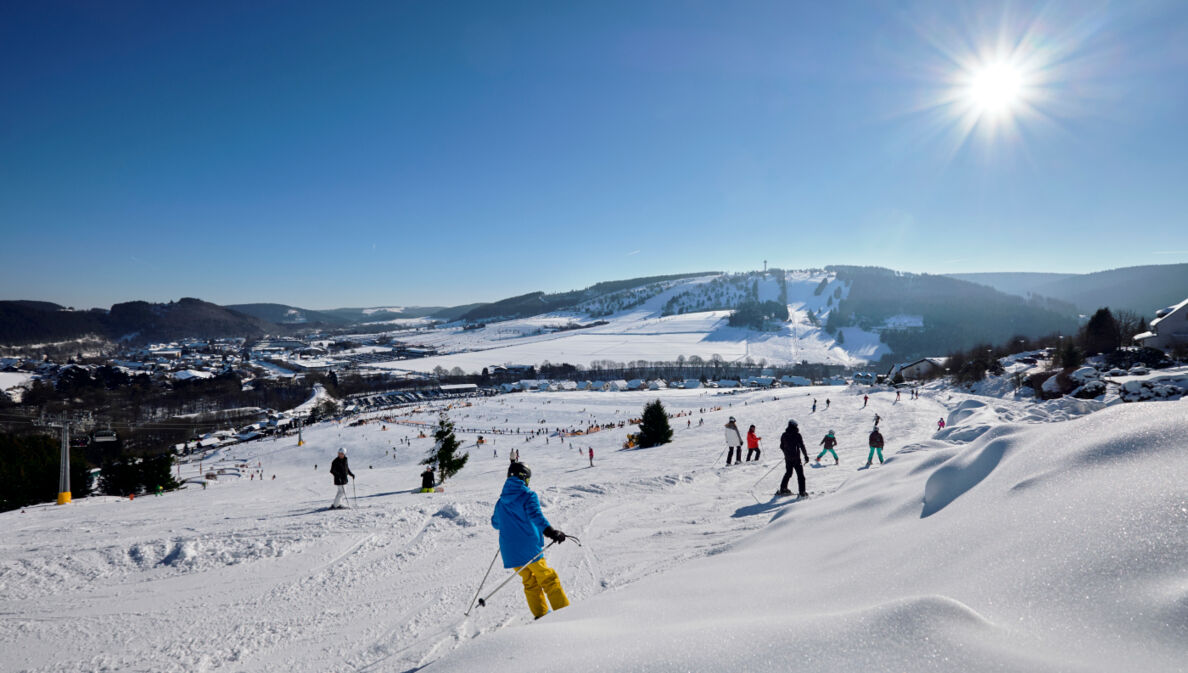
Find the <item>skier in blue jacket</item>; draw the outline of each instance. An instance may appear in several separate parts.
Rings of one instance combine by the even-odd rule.
[[[552,527],[542,512],[537,494],[528,487],[532,471],[520,462],[513,462],[508,469],[508,476],[491,519],[492,526],[499,531],[499,541],[504,568],[514,568],[522,578],[526,599],[534,617],[538,619],[548,613],[550,605],[554,611],[569,606],[569,601],[554,570],[548,567],[543,556],[543,536],[561,544],[567,536]]]

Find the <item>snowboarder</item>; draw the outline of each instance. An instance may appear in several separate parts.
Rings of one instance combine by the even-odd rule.
[[[433,470],[432,466],[426,468],[426,470],[421,473],[421,493],[429,493],[434,492],[435,484],[434,470]]]
[[[743,441],[736,424],[736,420],[732,415],[725,426],[725,437],[728,452],[726,462],[727,466],[731,465],[733,459],[737,451],[737,462],[742,462],[742,451]]]
[[[333,509],[342,509],[346,508],[344,501],[346,497],[345,486],[348,482],[348,474],[351,479],[355,479],[355,475],[350,470],[344,448],[339,448],[337,457],[332,462],[330,471],[334,478],[334,483],[337,487],[337,493],[334,501],[330,508]]]
[[[881,418],[877,412],[875,415],[874,423],[876,430],[878,426],[881,419]]]
[[[945,426],[946,425],[943,417],[940,417],[938,421],[938,431],[943,430]]]
[[[492,526],[499,531],[499,542],[505,568],[513,568],[522,578],[526,599],[533,616],[538,619],[548,613],[550,607],[556,611],[570,604],[554,570],[548,567],[543,556],[543,535],[556,543],[563,543],[567,536],[561,531],[554,529],[542,513],[538,496],[528,486],[532,471],[521,463],[513,463],[509,468],[507,478],[491,519]]]
[[[797,424],[794,420],[789,420],[787,427],[780,439],[780,447],[785,459],[786,470],[777,495],[788,496],[792,494],[788,487],[791,475],[795,472],[797,479],[799,497],[807,497],[805,478],[801,458],[803,454],[803,462],[807,463],[809,459],[805,445]]]
[[[870,467],[872,463],[873,458],[877,452],[880,464],[883,464],[882,450],[884,446],[884,439],[876,426],[869,436],[869,444],[870,450],[866,467]]]
[[[835,461],[835,465],[840,464],[834,447],[838,444],[834,434],[834,432],[831,428],[819,444],[824,446],[824,448],[816,458],[815,461],[819,464],[821,459],[827,452],[833,455]]]
[[[759,445],[761,438],[757,436],[755,432],[756,428],[755,425],[750,425],[747,435],[747,444],[748,452],[746,458],[748,462],[752,460],[752,453],[754,456],[754,460],[758,461],[761,453]]]

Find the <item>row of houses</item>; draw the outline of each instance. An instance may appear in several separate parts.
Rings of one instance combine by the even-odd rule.
[[[600,381],[578,381],[522,380],[517,382],[500,384],[499,389],[503,393],[520,392],[596,391],[614,392],[648,390],[715,388],[762,388],[808,386],[816,384],[825,385],[846,385],[846,380],[837,377],[815,382],[805,377],[787,375],[778,378],[771,376],[758,376],[739,380],[733,379],[724,379],[703,382],[698,379],[691,379],[668,381],[657,379],[648,381],[643,379]]]

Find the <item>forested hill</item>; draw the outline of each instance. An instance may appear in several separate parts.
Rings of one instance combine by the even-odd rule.
[[[698,272],[691,273],[644,277],[615,281],[601,282],[581,290],[549,294],[538,291],[478,306],[461,316],[462,320],[475,321],[521,318],[556,311],[577,309],[579,304],[617,293],[644,286],[716,274],[717,272]],[[632,301],[625,296],[625,302]]]
[[[185,337],[206,338],[225,336],[258,336],[278,330],[277,326],[261,319],[193,298],[184,298],[175,302],[153,303],[138,301],[115,304],[107,311],[99,309],[76,311],[46,302],[0,301],[0,343],[16,345],[73,339],[90,335],[116,340],[123,339],[138,342],[171,340]]]
[[[331,313],[306,309],[275,303],[253,303],[247,304],[226,305],[225,308],[258,318],[267,322],[282,325],[317,326],[337,326],[349,324],[350,320]]]
[[[957,349],[965,349],[980,344],[1001,344],[1017,335],[1040,336],[1060,332],[1071,335],[1078,327],[1076,308],[1068,303],[1041,297],[1028,299],[1000,292],[992,288],[946,276],[904,273],[876,267],[832,266],[827,268],[849,285],[849,293],[828,316],[826,331],[833,332],[839,327],[853,325],[880,332],[882,339],[894,352],[897,359],[942,355]],[[922,317],[923,328],[886,328],[889,319],[902,315]]]
[[[951,277],[983,284],[1001,291],[1024,296],[1031,294],[1049,297],[1074,304],[1081,313],[1091,313],[1100,307],[1109,307],[1113,310],[1127,310],[1149,319],[1153,319],[1155,311],[1188,298],[1188,263],[1127,267],[1085,274],[1072,275],[1003,273],[950,274]]]

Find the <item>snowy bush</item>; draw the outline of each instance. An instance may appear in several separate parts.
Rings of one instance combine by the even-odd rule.
[[[1086,383],[1072,392],[1072,396],[1079,399],[1091,399],[1096,398],[1102,395],[1106,392],[1106,387],[1105,383],[1099,380],[1093,380]]]
[[[1131,402],[1175,398],[1183,395],[1185,390],[1171,382],[1130,381],[1123,384],[1119,394],[1121,399],[1126,402]]]

